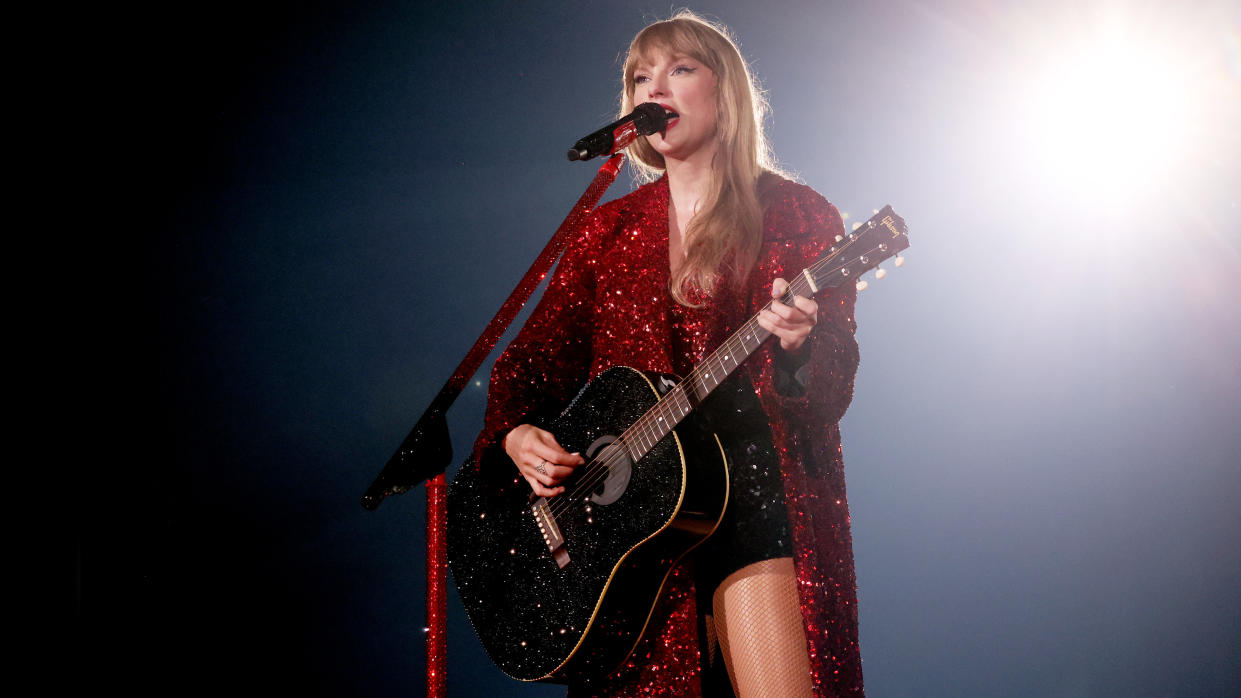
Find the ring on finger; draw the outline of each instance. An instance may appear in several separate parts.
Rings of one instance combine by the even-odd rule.
[[[535,468],[540,474],[547,475],[545,465],[548,461],[544,459],[537,464],[536,464]]]

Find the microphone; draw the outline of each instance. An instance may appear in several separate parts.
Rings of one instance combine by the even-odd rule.
[[[679,116],[654,102],[648,102],[639,105],[628,115],[577,141],[568,152],[567,156],[569,161],[588,160],[601,155],[610,155],[627,146],[639,137],[649,135],[664,129],[669,119]]]

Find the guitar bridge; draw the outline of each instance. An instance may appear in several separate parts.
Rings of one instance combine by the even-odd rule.
[[[548,501],[543,497],[539,497],[531,507],[531,512],[548,548],[557,564],[560,568],[564,568],[570,561],[564,538],[558,527],[555,516],[550,510]]]

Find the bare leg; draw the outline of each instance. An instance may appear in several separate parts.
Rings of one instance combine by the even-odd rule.
[[[730,575],[714,593],[713,602],[715,632],[737,698],[766,696],[809,697],[813,694],[807,647],[797,590],[796,577],[792,558],[785,557],[761,561],[747,566]]]

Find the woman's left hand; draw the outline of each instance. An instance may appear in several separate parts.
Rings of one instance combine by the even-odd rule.
[[[775,278],[772,285],[772,294],[773,300],[770,308],[760,312],[757,317],[760,326],[779,337],[781,348],[790,353],[798,351],[803,345],[817,321],[818,305],[813,299],[795,296],[793,306],[786,305],[777,299],[784,295],[789,285],[783,278]]]

